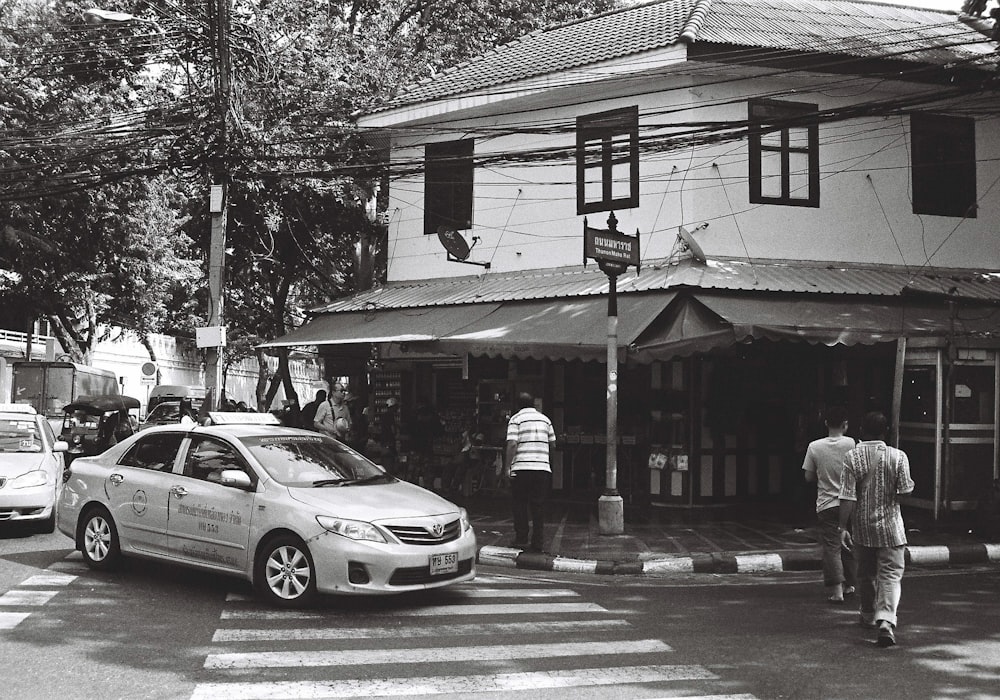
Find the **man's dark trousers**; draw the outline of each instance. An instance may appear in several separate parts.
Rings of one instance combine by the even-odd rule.
[[[549,471],[520,469],[511,473],[511,480],[512,503],[515,537],[517,543],[529,543],[529,513],[531,524],[531,535],[530,544],[532,548],[541,551],[544,544],[544,530],[545,508],[551,488],[552,475]]]

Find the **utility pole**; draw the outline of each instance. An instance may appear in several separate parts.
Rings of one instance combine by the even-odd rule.
[[[210,410],[219,409],[224,388],[223,378],[225,335],[224,299],[226,234],[229,174],[228,169],[228,123],[231,97],[229,37],[229,0],[210,0],[215,14],[216,34],[215,48],[217,63],[216,105],[218,112],[218,139],[210,198],[211,232],[208,266],[209,292],[209,312],[208,327],[198,334],[198,347],[207,347],[206,385],[210,392]]]

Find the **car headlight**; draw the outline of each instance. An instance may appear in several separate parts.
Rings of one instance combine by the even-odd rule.
[[[324,529],[338,535],[354,540],[387,543],[386,539],[380,530],[372,524],[367,522],[324,516],[316,516],[317,521]]]
[[[42,470],[35,470],[21,475],[11,480],[10,484],[10,488],[15,489],[29,488],[43,486],[48,483],[48,474]]]
[[[472,528],[470,520],[467,513],[466,509],[460,507],[460,517],[462,532],[466,532]]]

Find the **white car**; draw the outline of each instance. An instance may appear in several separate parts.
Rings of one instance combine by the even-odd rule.
[[[475,578],[476,538],[465,510],[420,487],[399,480],[348,447],[327,436],[311,431],[259,424],[274,419],[270,414],[212,414],[213,426],[156,426],[128,438],[100,455],[75,459],[61,494],[58,529],[73,539],[90,568],[112,569],[123,555],[147,557],[236,575],[251,581],[262,598],[278,607],[306,606],[320,593],[357,594],[387,594],[440,587]]]
[[[47,420],[37,414],[32,406],[24,404],[0,404],[0,522],[17,522],[37,524],[42,532],[51,533],[55,528],[57,498],[62,480],[64,461],[63,454],[70,448],[66,442],[57,440]]]

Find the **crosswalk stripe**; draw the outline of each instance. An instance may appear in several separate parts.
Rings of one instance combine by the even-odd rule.
[[[430,606],[419,608],[364,611],[367,616],[434,616],[539,614],[558,613],[611,613],[607,609],[597,604],[585,602],[545,602],[547,603],[507,604],[449,605]],[[319,619],[343,616],[342,612],[336,610],[320,611],[286,610],[223,610],[221,619],[249,619],[262,620]]]
[[[269,629],[218,629],[211,640],[216,643],[252,641],[280,641],[377,638],[430,637],[453,635],[541,634],[568,632],[578,633],[632,630],[631,624],[624,620],[579,620],[575,621],[548,621],[501,623],[489,623],[473,625],[444,625],[395,627],[315,628]]]
[[[54,572],[48,572],[29,577],[19,585],[24,586],[36,586],[40,587],[49,586],[66,586],[76,580],[78,576]]]
[[[203,666],[207,669],[237,669],[341,666],[472,661],[487,661],[568,657],[587,655],[602,655],[670,652],[672,648],[657,638],[631,641],[597,642],[574,642],[550,644],[531,644],[391,649],[356,649],[325,651],[260,652],[209,654]]]
[[[658,666],[635,666],[554,671],[506,673],[462,676],[343,680],[339,681],[292,681],[249,683],[204,683],[195,687],[191,700],[273,700],[279,698],[309,699],[382,696],[393,697],[411,697],[440,694],[470,695],[483,693],[663,682],[717,680],[717,676],[703,667],[695,665],[662,665]]]
[[[477,588],[459,589],[455,588],[452,592],[467,598],[503,597],[532,598],[579,597],[579,593],[569,589],[519,588]],[[229,592],[226,596],[226,602],[249,602],[257,600],[253,594],[236,592]]]
[[[30,613],[24,612],[0,612],[0,630],[13,629],[30,615]]]
[[[0,596],[0,606],[42,606],[58,593],[58,591],[38,591],[16,590],[16,589],[7,592]]]

